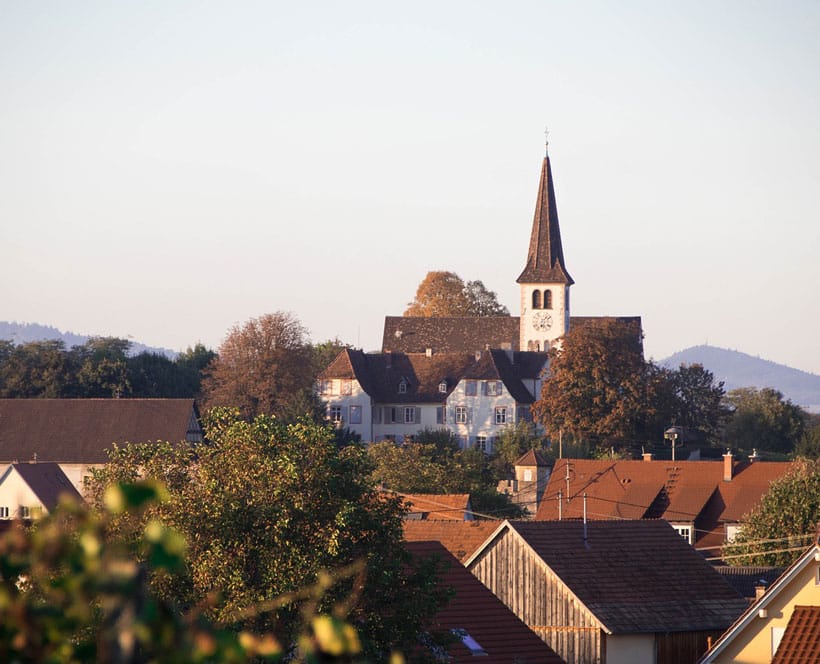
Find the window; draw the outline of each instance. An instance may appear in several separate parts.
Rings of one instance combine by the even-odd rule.
[[[467,408],[463,406],[455,406],[455,420],[456,424],[467,424]]]
[[[477,392],[477,382],[473,380],[469,380],[465,382],[465,396],[476,396]]]
[[[20,506],[19,510],[20,514],[20,518],[26,519],[31,517],[31,511],[29,507],[27,506]]]
[[[527,481],[528,482],[533,481],[532,473],[531,469],[528,468],[523,470],[523,481]]]
[[[342,379],[341,382],[341,395],[351,395],[352,391],[352,381],[348,379]]]
[[[342,406],[331,406],[329,410],[329,415],[331,422],[338,423],[342,422]]]
[[[403,443],[414,443],[416,439],[416,436],[407,434],[408,435],[404,435]]]
[[[414,416],[415,412],[415,408],[411,407],[405,407],[404,410],[404,423],[408,424],[412,424],[415,420]]]
[[[486,381],[484,385],[484,394],[488,396],[497,396],[501,394],[502,390],[502,381]]]
[[[495,407],[495,424],[498,425],[507,424],[507,407]]]
[[[321,380],[320,383],[320,390],[321,394],[325,394],[327,395],[332,394],[333,380]]]
[[[4,519],[8,519],[9,517],[9,507],[7,506],[2,506],[4,507],[0,507],[0,518]]]
[[[447,391],[447,382],[446,380],[442,380],[438,385],[438,389],[439,393],[446,393]]]
[[[407,393],[407,383],[405,380],[401,380],[398,386],[398,393],[403,394]]]
[[[741,526],[737,524],[726,524],[726,541],[730,543],[734,541],[741,530]]]
[[[485,452],[487,451],[487,436],[477,436],[475,440],[475,447]]]
[[[552,309],[552,294],[551,290],[544,290],[544,296],[543,309]]]
[[[358,405],[350,405],[350,424],[362,424],[362,407]]]
[[[683,537],[691,546],[692,543],[692,526],[687,525],[685,526],[677,525],[673,525],[673,527],[677,533]]]
[[[444,424],[446,416],[446,407],[436,407],[436,424]]]
[[[541,309],[541,295],[540,291],[536,289],[532,294],[532,309]]]

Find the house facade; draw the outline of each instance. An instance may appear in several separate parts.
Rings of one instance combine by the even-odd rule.
[[[505,427],[530,420],[530,406],[540,397],[541,383],[547,369],[547,353],[573,325],[582,325],[590,319],[570,317],[570,288],[574,282],[565,265],[550,160],[548,153],[543,161],[525,266],[518,278],[520,297],[520,316],[468,317],[385,317],[381,352],[369,353],[346,348],[318,377],[317,392],[327,404],[328,418],[338,426],[346,426],[360,435],[365,442],[388,440],[408,442],[423,428],[448,428],[464,447],[477,447],[489,453],[498,434]],[[618,317],[618,321],[631,326],[641,335],[640,317]]]
[[[0,520],[19,519],[25,520],[34,519],[49,513],[57,506],[61,496],[65,495],[79,502],[83,501],[80,494],[57,463],[45,463],[17,463],[9,465],[0,476]]]

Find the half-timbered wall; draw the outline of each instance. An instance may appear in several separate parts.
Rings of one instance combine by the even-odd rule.
[[[541,638],[566,661],[581,664],[602,664],[602,634],[599,622],[580,605],[564,584],[551,573],[547,567],[515,533],[505,530],[470,566],[470,571]]]

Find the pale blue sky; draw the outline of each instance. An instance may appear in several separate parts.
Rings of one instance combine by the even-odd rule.
[[[50,324],[74,332],[122,336],[179,350],[199,340],[216,348],[230,326],[270,311],[293,310],[317,342],[333,336],[368,349],[378,348],[384,314],[400,315],[428,269],[452,269],[466,279],[481,279],[517,315],[517,277],[524,264],[543,149],[543,127],[550,126],[550,146],[567,266],[576,281],[572,294],[573,315],[643,315],[647,355],[656,358],[708,341],[820,374],[820,191],[820,3],[814,2],[258,2],[0,2],[0,319]]]

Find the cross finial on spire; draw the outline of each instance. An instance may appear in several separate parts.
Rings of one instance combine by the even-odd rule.
[[[547,126],[545,126],[544,134],[545,136],[545,153],[548,157],[549,136],[549,130]]]

